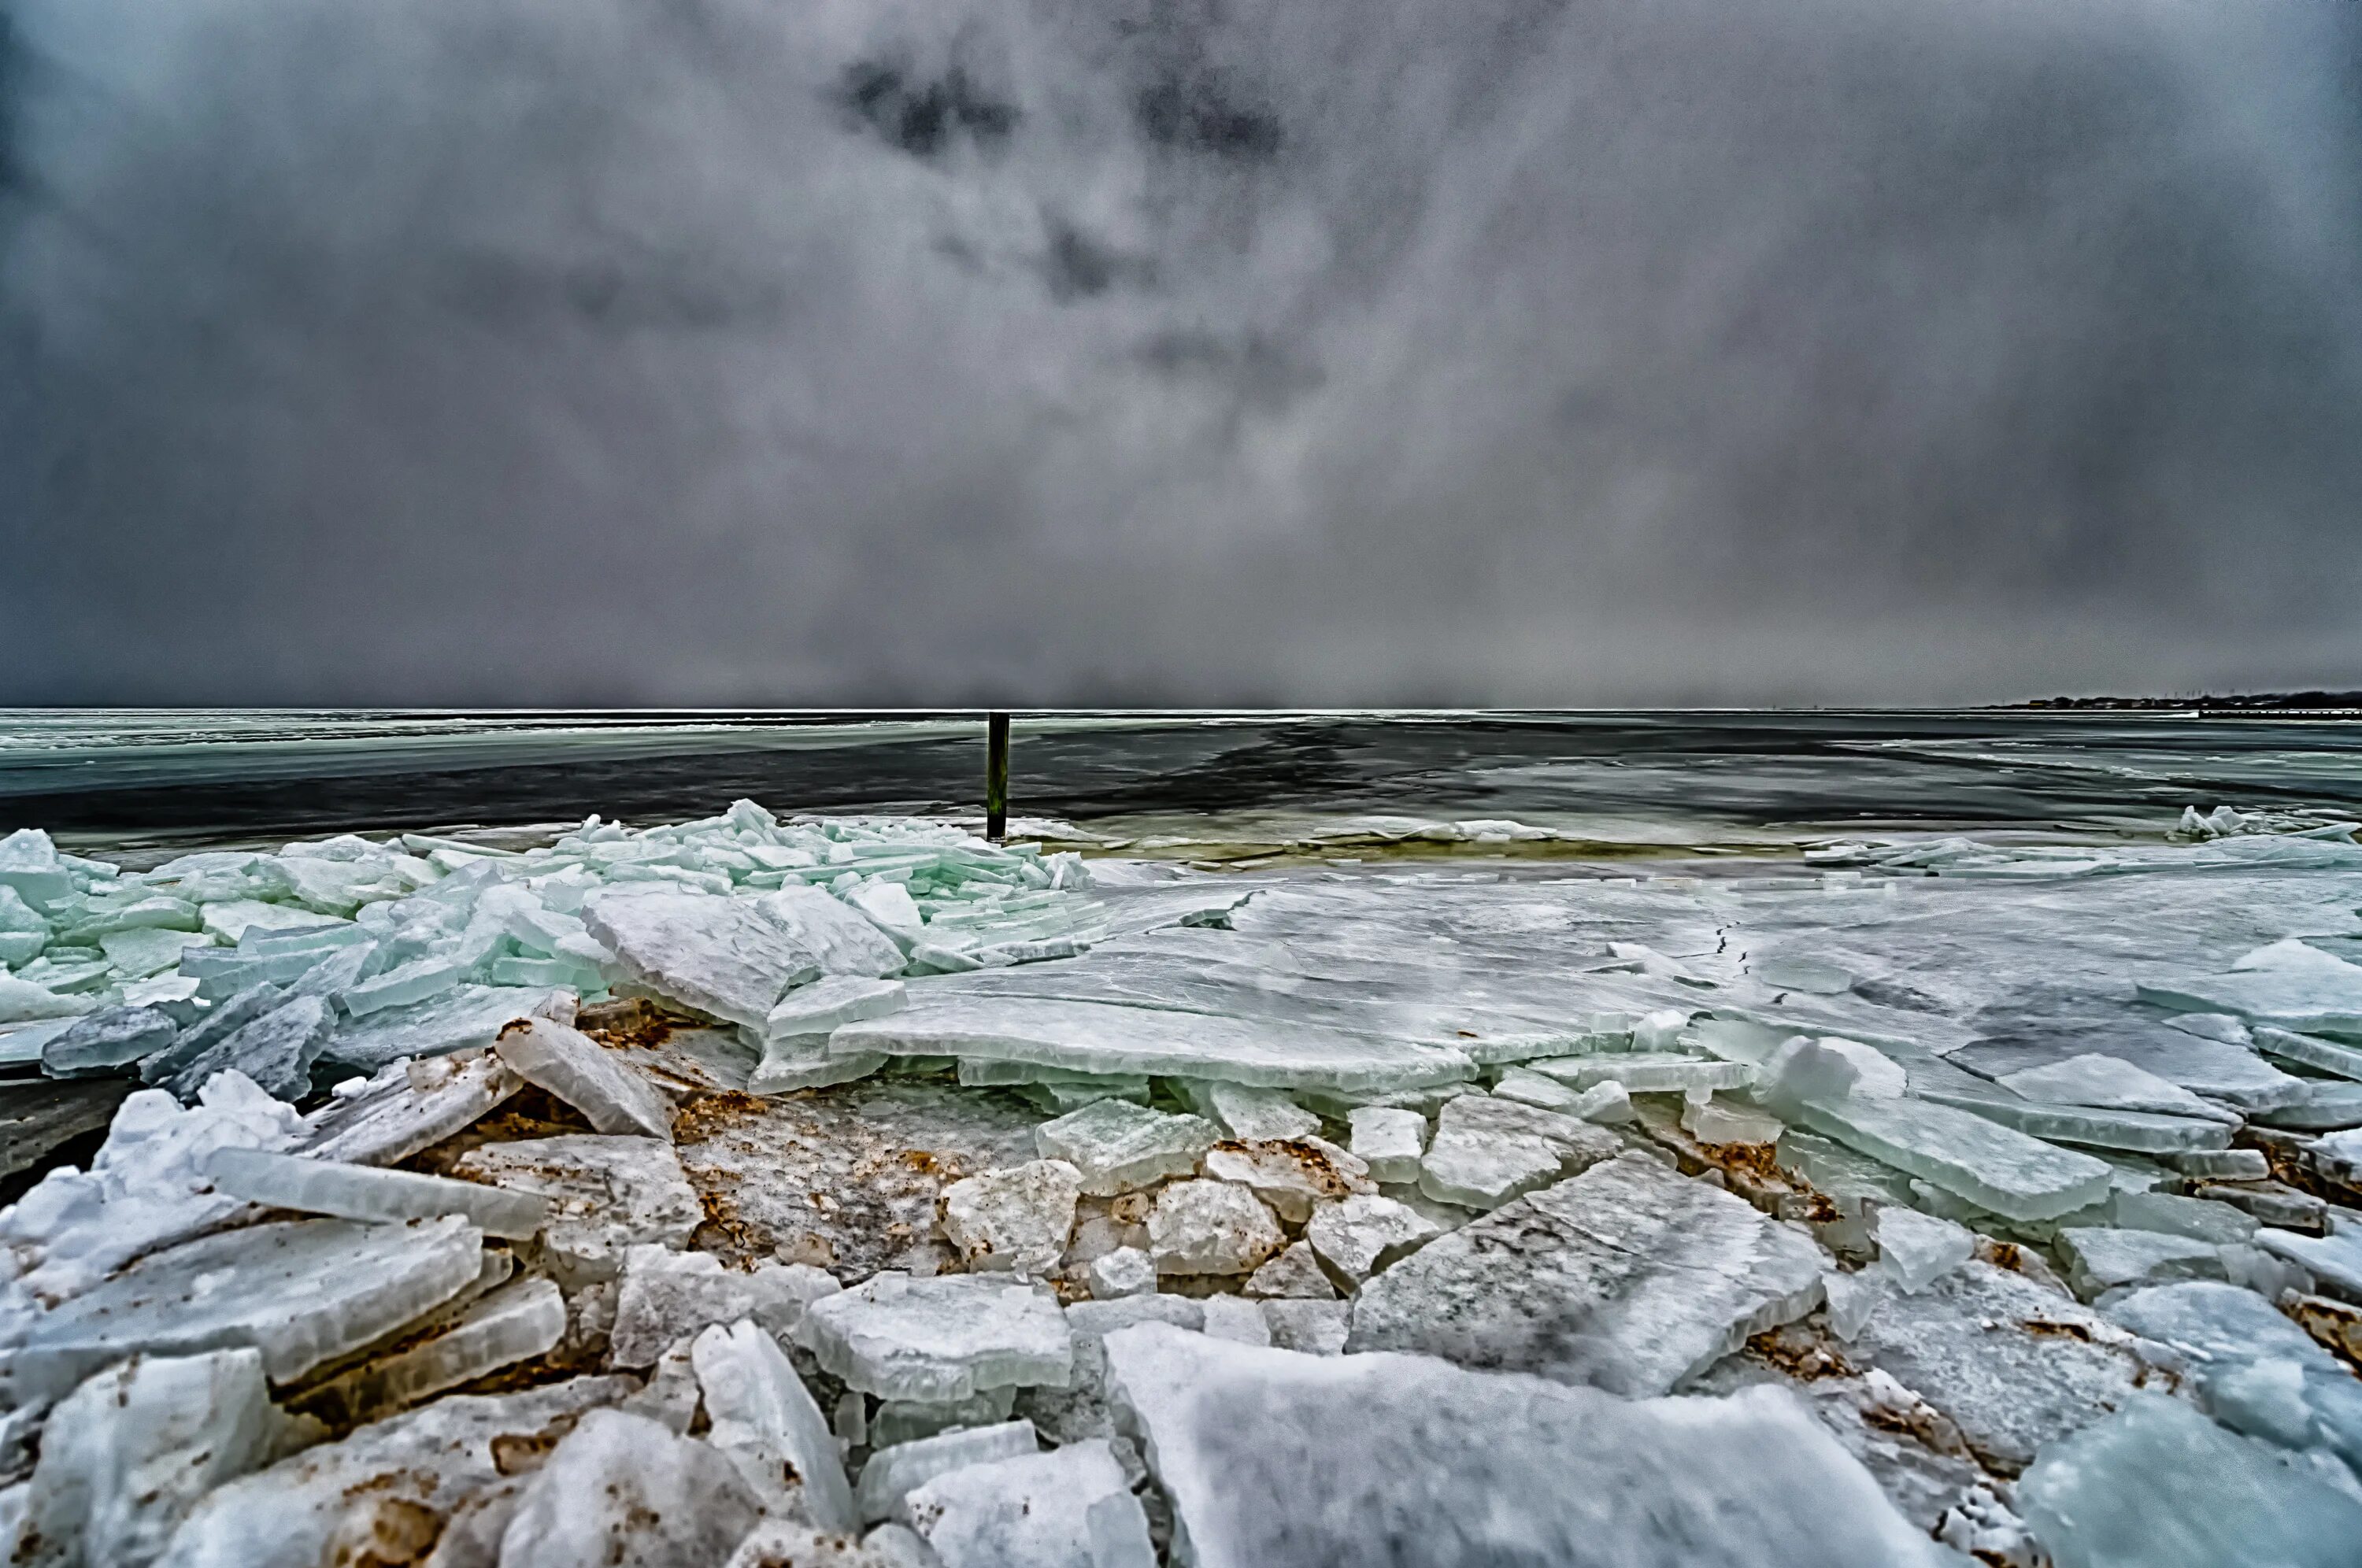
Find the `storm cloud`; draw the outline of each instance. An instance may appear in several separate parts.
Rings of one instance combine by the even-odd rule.
[[[0,0],[0,700],[497,703],[1905,701],[2066,692],[2362,683],[2362,10],[2269,0]]]

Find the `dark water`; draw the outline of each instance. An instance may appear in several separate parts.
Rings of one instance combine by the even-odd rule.
[[[2108,826],[2173,814],[2185,805],[2362,810],[2362,726],[2333,719],[2092,713],[1746,712],[1202,715],[1070,714],[1018,721],[1011,809],[1077,821],[1273,811],[1549,818],[1598,816],[1703,825]],[[965,714],[143,712],[0,712],[0,831],[39,825],[80,841],[128,845],[263,838],[343,830],[552,822],[590,813],[646,821],[702,813],[748,795],[781,811],[977,807],[982,794],[983,721]]]

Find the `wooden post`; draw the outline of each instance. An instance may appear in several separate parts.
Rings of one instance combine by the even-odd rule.
[[[1005,837],[1008,792],[1010,735],[1010,713],[997,711],[988,714],[988,774],[986,801],[986,835],[991,842],[999,843]]]

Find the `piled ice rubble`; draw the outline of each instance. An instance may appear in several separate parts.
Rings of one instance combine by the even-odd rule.
[[[594,821],[533,850],[417,834],[193,856],[127,875],[22,833],[0,844],[0,1072],[138,1077],[89,1171],[54,1168],[0,1215],[0,1542],[16,1561],[65,1564],[869,1565],[1880,1562],[2154,1563],[2356,1562],[2362,1491],[2362,849],[2206,817],[2171,844],[2054,850],[1975,841],[1832,849],[1809,877],[1625,878],[1451,866],[1209,875],[1005,850],[926,822],[779,819],[744,801],[721,818],[638,832]]]

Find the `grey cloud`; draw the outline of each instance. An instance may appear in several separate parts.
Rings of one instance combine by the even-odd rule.
[[[1766,0],[417,0],[395,8],[254,0],[12,0],[0,71],[0,699],[498,702],[1915,701],[2053,690],[2354,683],[2362,583],[2362,20],[2342,5]]]

